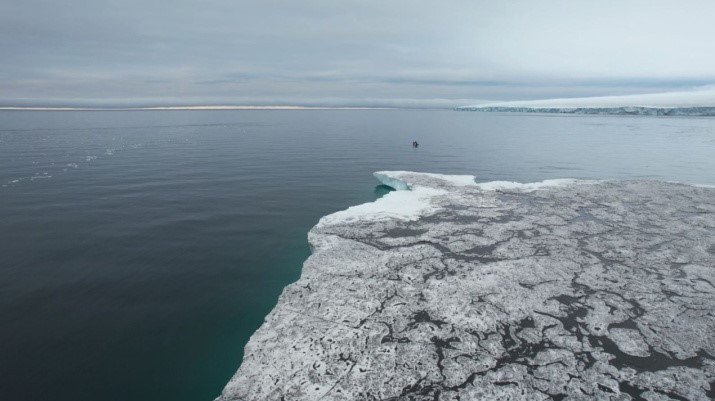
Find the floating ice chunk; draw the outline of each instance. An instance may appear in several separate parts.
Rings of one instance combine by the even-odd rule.
[[[39,173],[34,176],[30,177],[30,180],[33,181],[37,179],[48,179],[53,177],[46,172],[44,172],[43,175],[39,175]]]

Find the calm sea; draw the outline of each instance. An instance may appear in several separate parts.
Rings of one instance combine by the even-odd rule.
[[[501,114],[468,112],[392,110],[354,111],[296,111],[0,112],[0,400],[212,400],[239,366],[244,345],[273,306],[284,285],[298,279],[302,262],[309,254],[306,232],[325,214],[381,196],[371,172],[388,169],[476,175],[480,181],[500,180],[535,181],[551,178],[656,179],[715,184],[715,119]],[[422,145],[413,150],[413,139]]]

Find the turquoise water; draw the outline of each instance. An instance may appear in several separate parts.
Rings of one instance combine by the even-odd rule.
[[[322,215],[380,197],[384,192],[371,177],[372,171],[390,169],[476,175],[480,181],[501,180],[536,181],[551,178],[644,178],[715,184],[715,118],[679,118],[535,115],[404,110],[344,111],[299,111],[0,112],[0,392],[2,400],[105,400],[211,400],[240,365],[243,346],[275,303],[284,285],[299,278],[301,262],[309,255],[306,233]],[[413,150],[413,139],[422,146]]]

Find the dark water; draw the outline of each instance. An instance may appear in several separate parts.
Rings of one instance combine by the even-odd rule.
[[[535,181],[550,178],[649,178],[715,184],[715,119],[497,114],[432,111],[146,111],[138,112],[0,112],[0,400],[211,400],[239,366],[244,344],[274,304],[283,286],[299,277],[301,263],[309,254],[305,233],[323,215],[382,195],[370,173],[385,169],[474,174],[481,180]],[[420,141],[420,149],[410,147],[413,140]]]

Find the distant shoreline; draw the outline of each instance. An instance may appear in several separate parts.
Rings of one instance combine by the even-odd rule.
[[[552,114],[571,114],[594,115],[629,115],[652,116],[674,116],[703,117],[711,117],[715,116],[715,107],[709,106],[682,107],[640,106],[619,106],[609,107],[587,106],[558,106],[548,107],[536,106],[532,107],[522,106],[466,106],[454,108],[458,111],[491,112],[539,113]]]

